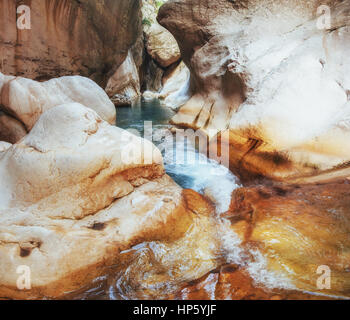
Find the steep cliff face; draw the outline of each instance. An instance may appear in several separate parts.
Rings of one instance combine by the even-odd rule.
[[[39,80],[44,80],[65,75],[77,74],[89,77],[104,86],[107,80],[122,63],[125,59],[129,49],[134,43],[142,31],[141,21],[140,0],[25,0],[21,1],[9,0],[3,0],[0,4],[0,60],[1,71],[5,74],[17,75]],[[30,29],[16,29],[17,20],[21,14],[15,14],[19,5],[27,5],[30,9]]]
[[[223,0],[214,1],[204,0],[171,0],[162,7],[158,16],[159,23],[167,28],[178,41],[184,61],[191,71],[190,97],[173,120],[175,124],[202,129],[212,138],[216,130],[229,129],[229,139],[224,141],[230,145],[230,163],[233,170],[241,174],[246,171],[257,176],[261,175],[276,179],[298,178],[308,175],[314,175],[343,166],[350,160],[348,110],[350,93],[349,60],[345,58],[350,52],[349,2],[338,0],[321,1],[317,0],[305,1],[290,0],[286,1],[258,0],[235,1]]]

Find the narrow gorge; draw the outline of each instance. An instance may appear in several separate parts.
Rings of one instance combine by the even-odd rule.
[[[347,146],[350,140],[350,4],[347,0],[3,0],[0,4],[0,283],[0,299],[59,300],[325,300],[350,299],[350,150]]]

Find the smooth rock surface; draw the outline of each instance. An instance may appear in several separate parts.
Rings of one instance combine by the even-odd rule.
[[[161,26],[157,23],[154,23],[149,29],[146,33],[146,46],[148,53],[160,66],[164,68],[168,67],[172,64],[180,60],[181,54],[178,45],[176,41],[170,32]]]
[[[79,104],[68,104],[55,107],[45,112],[25,138],[8,149],[9,145],[3,147],[8,150],[0,153],[0,298],[56,298],[87,285],[97,277],[108,273],[108,267],[118,264],[120,252],[144,241],[175,241],[183,236],[198,215],[209,216],[213,210],[202,197],[198,196],[194,207],[190,199],[196,198],[195,191],[188,195],[165,174],[160,153],[151,143],[103,121],[94,111]],[[31,270],[31,290],[20,290],[16,288],[18,277],[17,268],[24,265]],[[210,271],[207,266],[202,273]]]
[[[3,0],[0,4],[0,32],[1,72],[8,74],[25,77],[37,80],[46,80],[57,77],[77,74],[89,77],[105,88],[108,79],[125,59],[127,52],[141,34],[142,30],[141,0],[72,0],[68,1],[56,0],[33,0],[20,3],[12,0]],[[16,29],[18,15],[16,11],[20,4],[28,5],[30,9],[30,29]]]
[[[173,119],[172,123],[206,131],[211,139],[210,131],[230,129],[230,141],[231,153],[237,155],[230,159],[232,168],[239,168],[243,162],[249,174],[284,180],[319,174],[346,165],[350,159],[349,147],[348,114],[350,85],[348,56],[350,51],[349,1],[323,1],[315,0],[304,2],[294,0],[284,1],[256,0],[231,2],[224,0],[212,2],[208,0],[188,1],[173,0],[162,6],[157,20],[170,31],[178,41],[183,59],[191,73],[191,97]],[[320,5],[329,5],[331,16],[331,25],[322,27],[323,16],[317,13]]]
[[[11,115],[24,124],[27,131],[30,131],[41,115],[46,111],[58,105],[75,102],[80,103],[96,111],[102,119],[103,119],[114,125],[116,118],[116,111],[114,105],[109,99],[106,93],[95,83],[91,80],[87,78],[79,76],[70,76],[50,80],[45,82],[41,82],[19,77],[5,83],[2,89],[1,96],[2,105],[0,107],[7,113]]]
[[[123,105],[128,105],[137,99],[140,95],[140,80],[137,68],[130,50],[126,59],[123,63],[117,70],[113,76],[108,80],[107,86],[105,90],[116,106]]]
[[[167,74],[163,78],[163,87],[158,97],[162,100],[162,104],[175,110],[176,110],[189,99],[190,74],[189,70],[182,60],[179,65],[173,70]]]
[[[349,231],[350,227],[349,197],[350,187],[348,183],[339,182],[330,184],[302,186],[296,185],[289,186],[279,185],[265,187],[261,186],[237,189],[233,194],[230,210],[223,216],[231,220],[231,227],[240,239],[242,251],[239,256],[246,260],[244,266],[256,284],[269,289],[277,288],[289,290],[300,290],[304,292],[312,292],[328,296],[350,296],[350,279],[348,270],[350,263],[349,249],[350,245]],[[231,251],[228,255],[228,262],[239,264],[235,248],[231,246]],[[330,271],[330,287],[322,275],[325,275],[324,266]]]

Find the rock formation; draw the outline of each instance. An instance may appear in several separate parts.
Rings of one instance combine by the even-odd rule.
[[[173,36],[165,29],[156,23],[152,25],[147,33],[146,42],[146,47],[149,54],[153,60],[157,61],[161,67],[165,68],[170,66],[171,64],[175,63],[181,59],[181,56],[179,48]]]
[[[270,178],[285,180],[314,175],[344,166],[350,159],[347,144],[349,140],[348,127],[348,113],[350,85],[349,70],[350,66],[345,57],[349,55],[349,1],[322,1],[316,0],[301,2],[296,0],[282,1],[235,1],[221,0],[213,2],[206,0],[189,1],[172,0],[161,7],[158,17],[159,23],[168,29],[178,41],[183,60],[191,71],[191,97],[173,119],[174,124],[203,129],[212,137],[215,130],[230,130],[228,143],[231,149],[231,168],[237,173],[244,176],[266,176]],[[332,24],[327,24],[329,11]]]
[[[156,19],[159,8],[165,1],[144,0],[142,8],[143,18],[144,40],[145,44],[144,61],[142,84],[142,88],[146,99],[161,97],[165,99],[169,92],[169,87],[165,92],[161,92],[165,83],[169,80],[170,76],[174,76],[178,80],[173,80],[172,91],[177,91],[184,85],[179,81],[185,81],[187,77],[181,76],[179,78],[179,74],[184,68],[188,72],[187,68],[181,61],[181,54],[177,42],[170,32],[158,24]],[[175,103],[166,103],[167,106],[173,106]],[[178,68],[180,64],[182,68]]]
[[[69,1],[53,0],[43,0],[22,1],[21,5],[27,5],[30,10],[30,19],[26,10],[19,9],[20,14],[16,15],[18,2],[11,0],[3,0],[0,5],[1,18],[0,33],[1,73],[25,77],[37,80],[46,80],[62,76],[78,74],[92,79],[104,87],[108,79],[124,61],[130,48],[142,32],[141,4],[141,0],[73,0]],[[30,20],[30,29],[16,29],[17,19],[26,19]]]
[[[232,222],[232,227],[238,235],[243,245],[245,254],[251,254],[255,262],[248,264],[247,268],[256,282],[263,279],[264,275],[256,272],[258,263],[265,261],[266,270],[271,274],[266,273],[264,281],[267,287],[272,287],[281,280],[282,288],[295,289],[323,294],[338,296],[350,296],[350,280],[348,270],[350,258],[347,252],[350,244],[349,238],[350,224],[349,200],[350,184],[342,182],[320,185],[301,186],[297,185],[288,186],[256,187],[239,189],[234,192],[230,209],[226,215]],[[324,273],[318,268],[327,266],[331,272],[330,287],[322,288],[319,283],[326,285],[320,276]]]
[[[130,50],[126,59],[123,63],[117,70],[113,76],[109,79],[105,91],[109,95],[116,106],[131,105],[140,95],[140,80],[137,67],[132,54]]]
[[[119,252],[141,242],[159,240],[174,241],[182,236],[193,222],[196,215],[208,216],[212,210],[201,197],[197,198],[198,209],[192,208],[191,199],[164,173],[161,154],[151,143],[103,121],[94,111],[79,104],[65,104],[50,109],[41,116],[28,135],[17,144],[2,146],[0,161],[0,222],[0,297],[17,298],[59,297],[67,292],[78,289],[89,283],[95,278],[106,273],[109,266],[118,263]],[[17,268],[24,265],[31,270],[31,290],[18,290],[16,286],[18,277]],[[204,269],[204,274],[211,269]]]
[[[350,243],[349,238],[350,224],[349,199],[350,187],[348,183],[339,182],[330,184],[305,186],[296,185],[290,186],[279,185],[250,187],[237,189],[233,194],[230,208],[223,216],[229,220],[235,236],[230,240],[227,233],[222,235],[223,251],[226,252],[226,264],[200,279],[187,285],[178,293],[171,297],[177,299],[196,300],[203,299],[244,300],[319,299],[329,299],[350,296],[350,280],[348,270],[350,259],[348,252]]]
[[[4,77],[1,93],[1,100],[0,109],[7,113],[0,115],[0,128],[1,140],[7,141],[12,143],[16,142],[32,129],[42,113],[58,105],[75,102],[80,103],[96,111],[102,119],[114,124],[116,120],[116,111],[114,106],[104,91],[90,79],[78,76],[70,76],[51,80],[44,82],[40,82],[20,77],[14,78],[8,77]]]
[[[158,97],[162,100],[162,104],[175,110],[176,110],[188,100],[189,96],[190,72],[182,60],[181,62],[174,70],[170,70],[163,78],[163,87]]]

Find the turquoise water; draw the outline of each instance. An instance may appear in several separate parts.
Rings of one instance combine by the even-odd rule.
[[[168,175],[172,177],[174,181],[184,188],[189,188],[201,193],[204,193],[207,188],[214,188],[218,190],[222,186],[232,191],[237,185],[236,179],[228,169],[209,159],[204,155],[199,153],[194,146],[186,142],[176,141],[173,135],[169,130],[172,126],[168,123],[175,113],[170,109],[162,106],[158,99],[147,101],[141,99],[132,107],[117,108],[117,126],[139,134],[143,137],[153,142],[161,151],[163,155],[165,168]],[[145,131],[150,133],[150,129],[145,129],[145,120],[148,128],[152,128],[152,137],[149,133],[144,136]],[[222,182],[218,187],[218,181]]]

